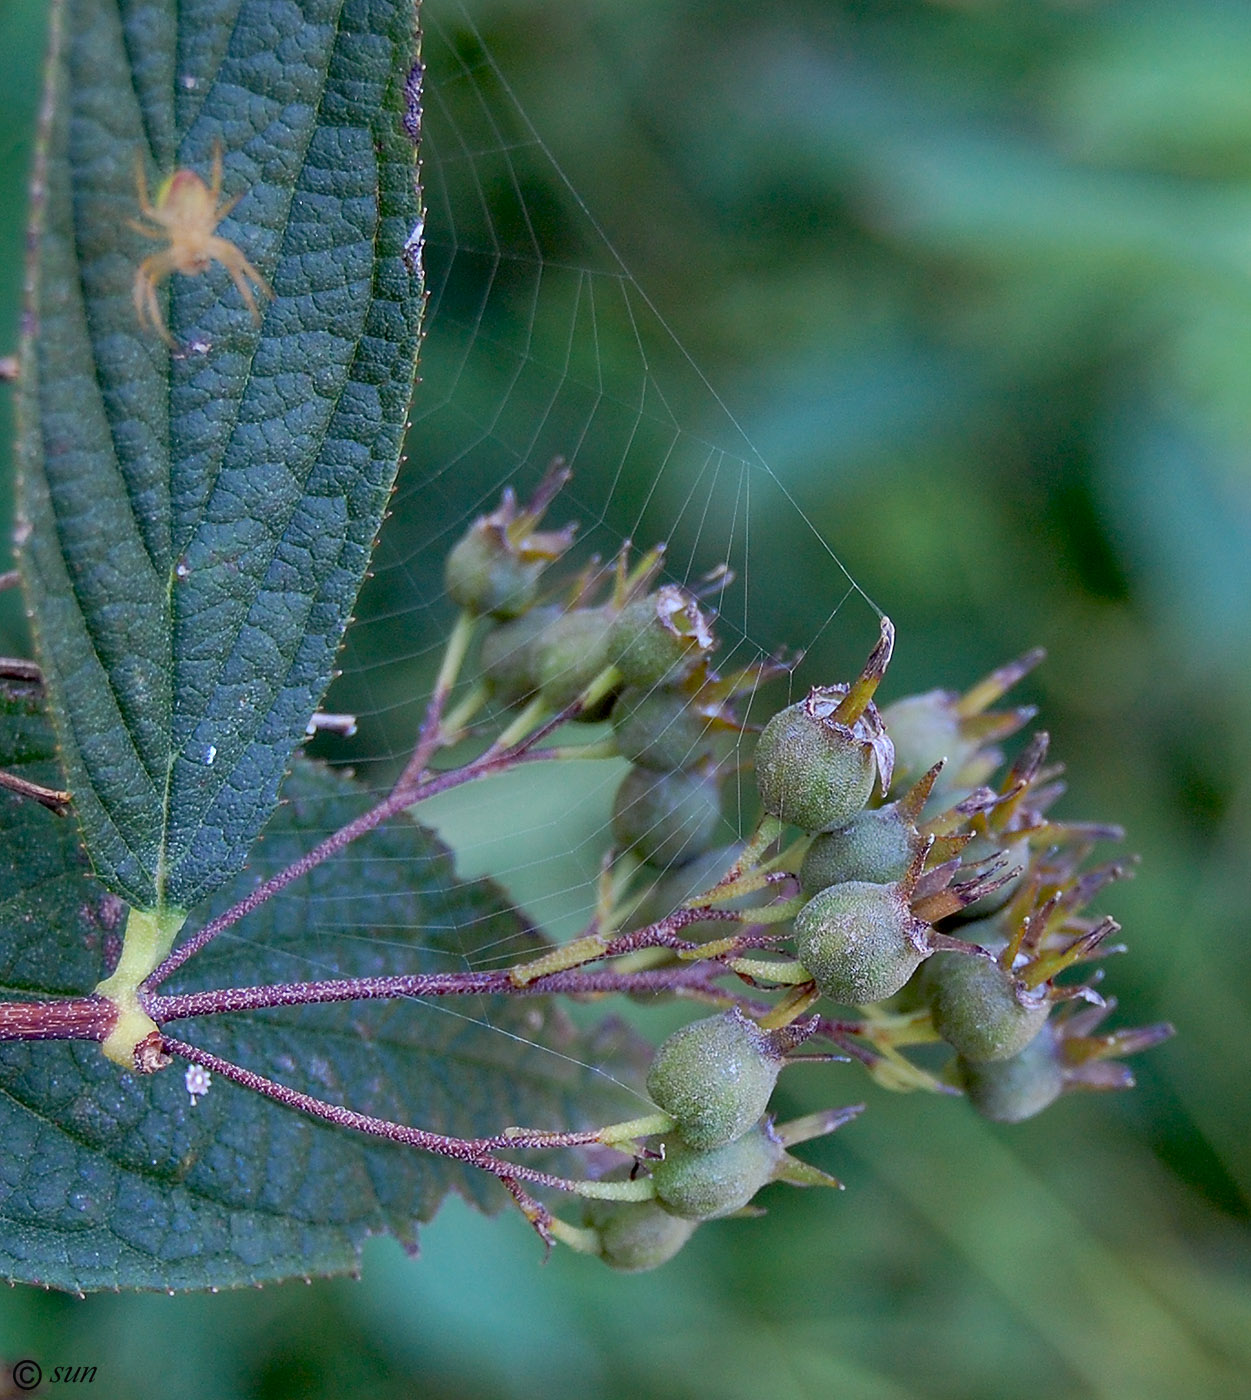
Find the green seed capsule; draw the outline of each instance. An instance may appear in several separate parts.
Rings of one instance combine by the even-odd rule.
[[[615,739],[619,754],[631,762],[661,772],[690,768],[710,751],[714,737],[707,718],[695,709],[691,697],[682,692],[668,689],[629,687],[619,695],[612,717]]]
[[[844,827],[815,836],[799,872],[805,893],[814,893],[847,880],[887,884],[902,880],[923,843],[913,823],[900,814],[895,803],[885,807],[860,811]]]
[[[797,956],[824,994],[842,1004],[859,1005],[882,1001],[902,988],[929,953],[925,938],[927,926],[912,914],[902,885],[852,881],[831,886],[814,896],[796,916],[794,927]]]
[[[903,782],[914,782],[942,758],[947,761],[934,787],[934,794],[946,794],[984,784],[1002,759],[995,745],[1025,724],[1034,714],[1033,707],[1025,706],[999,711],[989,709],[1042,659],[1042,651],[1032,651],[993,671],[963,694],[941,689],[904,698],[884,708],[882,715],[895,746],[896,772]]]
[[[1019,988],[1015,979],[989,958],[957,952],[936,953],[925,970],[924,988],[936,1030],[964,1059],[979,1063],[1004,1060],[1021,1052],[1036,1036],[1047,1019],[1049,1007],[1045,997]]]
[[[852,729],[831,719],[833,706],[814,702],[815,690],[806,701],[787,707],[772,718],[761,733],[756,750],[756,777],[764,810],[808,832],[844,826],[868,801],[877,771],[873,746],[857,737]]]
[[[578,609],[564,613],[552,622],[535,641],[535,667],[539,680],[539,691],[544,701],[554,710],[560,710],[573,703],[608,664],[606,643],[608,622],[602,609]]]
[[[1059,1059],[1055,1037],[1049,1025],[1045,1025],[1026,1047],[1009,1058],[985,1062],[972,1062],[960,1056],[957,1061],[957,1075],[972,1105],[984,1117],[996,1122],[1013,1123],[1023,1121],[1041,1112],[1059,1096],[1064,1086],[1063,1070]]]
[[[523,558],[510,546],[503,530],[481,523],[468,532],[448,553],[445,568],[445,581],[448,592],[457,605],[477,615],[488,614],[500,619],[509,619],[524,613],[534,601],[540,577],[549,560]]]
[[[956,777],[977,751],[978,741],[963,736],[957,705],[960,697],[952,691],[936,690],[906,697],[883,708],[882,716],[895,747],[896,780],[908,781],[919,777],[941,759],[947,760],[935,786],[935,792],[947,791]]]
[[[660,1266],[677,1254],[697,1228],[698,1222],[676,1216],[654,1201],[635,1202],[588,1201],[586,1222],[599,1232],[601,1247],[601,1256],[610,1267],[622,1272],[643,1272]]]
[[[663,869],[687,864],[716,844],[721,831],[722,822],[719,786],[715,776],[702,772],[680,772],[661,774],[639,767],[630,767],[617,792],[612,817],[612,830],[615,841],[624,849],[628,849],[649,865]]]
[[[479,660],[483,678],[496,699],[505,705],[516,705],[532,697],[539,688],[536,641],[545,630],[563,614],[560,608],[551,606],[534,609],[520,617],[492,628],[483,639]]]
[[[657,1050],[647,1078],[647,1091],[656,1104],[678,1121],[678,1132],[687,1145],[704,1149],[716,1148],[743,1135],[762,1117],[784,1062],[765,1033],[735,1007],[723,1014],[688,1024],[671,1035]]]
[[[761,1188],[772,1180],[784,1157],[784,1147],[764,1121],[735,1140],[711,1151],[694,1148],[677,1139],[665,1142],[665,1159],[652,1166],[652,1177],[660,1203],[673,1214],[691,1220],[704,1220],[729,1215],[747,1205]]]
[[[702,657],[714,649],[715,641],[706,618],[691,595],[674,585],[665,585],[653,593],[629,603],[618,614],[612,626],[608,644],[608,657],[618,668],[627,684],[647,688],[663,683],[672,685],[690,673]]]

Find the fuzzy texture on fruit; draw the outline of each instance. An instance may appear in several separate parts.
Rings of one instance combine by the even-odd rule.
[[[710,1150],[740,1137],[762,1117],[784,1062],[766,1033],[734,1007],[726,1013],[687,1024],[674,1033],[658,1048],[647,1077],[647,1091],[655,1103],[677,1120],[677,1132],[689,1146]]]
[[[1032,1041],[1048,1018],[1049,1006],[1045,996],[1020,988],[1013,976],[988,957],[947,951],[935,955],[925,969],[922,986],[938,1034],[964,1058],[974,1062],[1000,1061],[1018,1054]]]
[[[762,1187],[773,1179],[784,1157],[784,1147],[764,1121],[742,1136],[718,1148],[707,1150],[690,1147],[679,1139],[666,1140],[664,1160],[654,1164],[651,1172],[659,1202],[672,1213],[689,1220],[706,1220],[728,1215],[748,1204]]]
[[[923,843],[914,824],[900,814],[895,804],[885,807],[859,811],[846,825],[815,837],[801,866],[800,877],[805,892],[813,894],[840,882],[859,881],[883,884],[896,882],[903,879]]]
[[[700,659],[715,648],[715,640],[707,619],[692,596],[674,585],[665,585],[653,593],[626,604],[613,622],[607,644],[608,654],[628,685],[650,687],[661,683],[674,684],[690,673]]]
[[[495,699],[506,705],[516,705],[532,697],[539,688],[536,641],[562,614],[561,608],[549,606],[534,609],[517,618],[494,627],[483,638],[480,654],[480,665],[483,677]]]
[[[676,1216],[655,1201],[635,1202],[592,1201],[587,1204],[586,1223],[598,1232],[602,1259],[613,1269],[623,1272],[645,1272],[668,1262],[685,1244],[697,1227],[698,1221]]]
[[[851,880],[828,888],[815,895],[794,919],[796,954],[824,994],[838,1002],[850,1005],[870,1004],[887,998],[902,988],[928,954],[924,935],[928,926],[912,915],[902,886]]]
[[[722,821],[719,786],[714,775],[701,772],[658,773],[641,767],[631,767],[618,789],[612,815],[612,833],[617,844],[660,870],[680,866],[694,860],[717,843]]]
[[[819,831],[845,825],[869,800],[878,766],[872,746],[858,737],[851,728],[832,719],[831,708],[814,702],[815,691],[806,700],[782,710],[769,721],[760,735],[755,758],[757,782],[763,807],[769,813],[806,831]]]
[[[445,566],[445,582],[449,594],[457,605],[477,615],[487,614],[505,620],[523,614],[534,600],[546,560],[523,558],[510,548],[503,532],[486,524],[469,531],[449,552]]]
[[[996,1122],[1013,1123],[1023,1121],[1043,1111],[1060,1095],[1064,1086],[1063,1072],[1054,1035],[1049,1025],[1045,1025],[1025,1048],[1009,1058],[978,1063],[959,1056],[956,1063],[957,1078],[974,1108],[984,1117]]]
[[[630,762],[661,772],[675,771],[692,767],[711,750],[713,735],[707,718],[696,710],[691,697],[681,691],[664,688],[627,687],[619,696],[612,715],[615,740],[619,754]]]
[[[608,664],[606,640],[609,623],[603,610],[596,608],[570,611],[555,619],[534,642],[540,696],[554,710],[563,709],[574,701]]]

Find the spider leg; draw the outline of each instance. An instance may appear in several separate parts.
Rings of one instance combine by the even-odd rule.
[[[157,297],[157,281],[168,274],[167,256],[159,253],[145,258],[140,264],[136,272],[133,287],[133,299],[138,321],[142,329],[152,328],[169,347],[177,346],[166,326]]]
[[[137,319],[141,329],[146,329],[146,305],[145,300],[146,278],[141,266],[136,272],[132,288],[132,298]]]
[[[140,326],[146,329],[148,325],[148,296],[152,283],[151,258],[145,258],[136,269],[132,289],[133,303]]]
[[[143,287],[143,310],[141,319],[146,326],[156,330],[160,335],[164,330],[163,319],[156,296],[156,282],[149,277],[144,280]]]
[[[251,283],[267,298],[273,298],[273,292],[265,280],[254,266],[240,251],[237,247],[224,239],[214,238],[211,242],[211,255],[225,267],[249,310],[255,323],[259,324],[261,318]]]
[[[157,285],[154,280],[147,285],[147,298],[151,323],[158,334],[169,348],[176,349],[177,343],[170,332],[165,322],[157,297]]]
[[[210,202],[213,206],[213,228],[222,221],[235,207],[243,197],[244,191],[219,204],[223,175],[223,160],[221,143],[218,139],[214,145],[214,155],[210,189]]]
[[[266,280],[249,260],[241,255],[241,270],[251,281],[265,298],[271,300],[275,298],[275,294]]]
[[[142,214],[151,219],[156,220],[157,214],[150,201],[143,154],[140,150],[136,155],[136,181],[139,207]]]
[[[227,266],[234,284],[239,291],[248,309],[255,324],[259,324],[261,319],[259,310],[251,287],[246,279],[246,275],[242,267]]]
[[[126,222],[128,226],[145,237],[152,239],[168,238],[168,231],[163,229],[153,229],[133,219],[127,219]]]

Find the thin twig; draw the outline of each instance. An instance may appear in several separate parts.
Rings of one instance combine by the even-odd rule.
[[[31,682],[42,685],[43,675],[38,663],[22,658],[0,657],[0,678]],[[0,587],[2,587],[2,576],[0,576]]]
[[[412,1147],[489,1172],[502,1180],[526,1181],[558,1190],[578,1192],[583,1183],[496,1158],[473,1140],[455,1138],[368,1115],[312,1096],[264,1077],[198,1047],[167,1037],[162,1037],[162,1047],[167,1054],[175,1055],[201,1066],[215,1075],[258,1093],[282,1105],[347,1129]]]
[[[727,1007],[738,1004],[745,1012],[759,1012],[768,1006],[715,985],[726,969],[709,961],[634,972],[576,969],[553,974],[520,988],[511,983],[506,970],[463,974],[421,974],[216,989],[188,994],[163,995],[147,992],[139,996],[144,1011],[160,1026],[181,1019],[288,1006],[374,1000],[493,994],[522,996],[561,995],[597,997],[608,995],[668,995]],[[118,1010],[110,999],[94,996],[35,1002],[0,1002],[0,1042],[56,1039],[98,1041],[108,1037]]]
[[[507,970],[472,973],[422,974],[337,979],[228,988],[174,995],[144,994],[140,998],[145,1011],[159,1025],[182,1019],[277,1007],[355,1001],[478,995],[582,995],[586,996],[656,994],[711,988],[713,979],[726,971],[715,964],[701,963],[623,973],[603,969],[594,971],[572,970],[551,974],[519,987],[511,981]]]
[[[0,1002],[0,1042],[42,1040],[102,1040],[107,1037],[117,1017],[117,1007],[106,998],[92,997],[40,1002]]]
[[[0,786],[37,802],[59,816],[66,815],[72,800],[72,794],[68,791],[49,788],[18,776],[5,770],[0,770]]]
[[[541,759],[547,751],[532,752],[536,744],[569,716],[563,712],[510,748],[500,752],[490,751],[464,767],[435,775],[409,789],[394,788],[387,797],[351,821],[212,920],[168,956],[143,984],[150,990],[160,985],[167,977],[222,932],[271,899],[277,893],[373,829],[417,803],[461,785],[507,770],[515,764]]]
[[[403,791],[418,783],[440,742],[442,720],[447,701],[458,677],[474,628],[474,618],[466,611],[459,615],[445,650],[439,672],[429,698],[413,752],[395,785],[395,789]]]

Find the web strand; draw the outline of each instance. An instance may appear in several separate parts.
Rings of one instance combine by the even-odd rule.
[[[429,0],[424,10],[426,231],[430,294],[427,335],[405,471],[357,631],[349,639],[344,683],[331,702],[357,715],[365,747],[352,753],[383,785],[389,764],[402,762],[419,716],[422,684],[454,612],[441,583],[440,560],[476,514],[492,509],[507,485],[524,496],[555,454],[568,459],[575,477],[555,508],[580,521],[584,551],[611,557],[629,537],[642,548],[668,536],[664,578],[689,585],[718,567],[738,576],[717,623],[724,640],[717,664],[727,671],[775,651],[779,642],[810,646],[853,598],[883,615],[803,509],[629,266],[522,107],[472,15],[456,0]],[[497,877],[536,923],[558,938],[577,932],[590,915],[613,794],[623,766],[609,761],[559,780],[551,796],[533,796],[534,773],[519,774],[527,795],[505,780],[474,790],[467,807],[453,799],[418,813],[453,843],[460,874]],[[767,639],[752,634],[753,521],[759,511],[783,516],[816,539],[839,587],[815,636]],[[326,977],[336,970],[326,944],[361,936],[321,925],[301,975]],[[507,965],[517,954],[507,939],[464,958],[464,971]],[[740,768],[725,787],[734,820],[745,799]],[[345,750],[327,737],[318,750],[333,760]],[[226,936],[247,939],[246,922]]]

